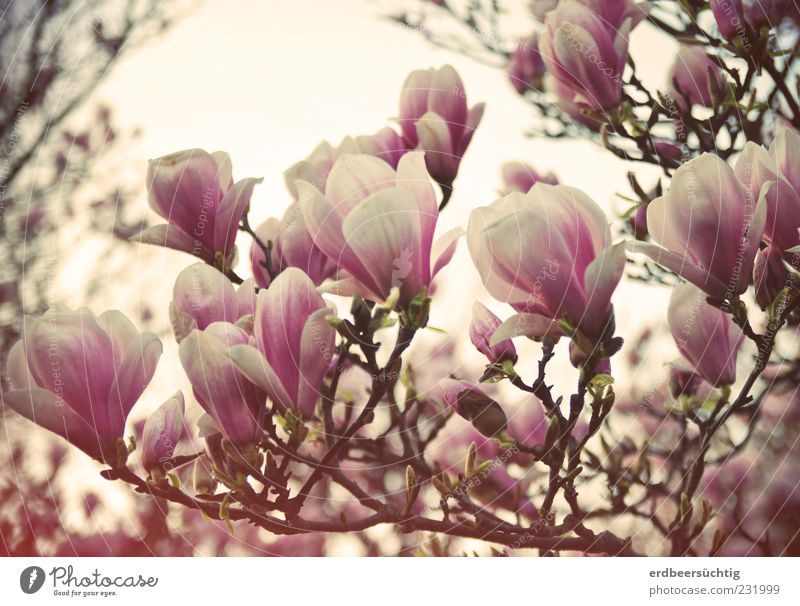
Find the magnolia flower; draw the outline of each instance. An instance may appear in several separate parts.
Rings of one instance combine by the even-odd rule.
[[[502,166],[501,171],[502,177],[505,185],[504,192],[509,193],[516,191],[523,193],[527,193],[537,182],[541,182],[552,185],[558,185],[558,178],[551,172],[545,175],[539,174],[533,167],[528,164],[517,162],[508,162]]]
[[[758,251],[755,260],[753,278],[757,302],[762,309],[766,309],[787,285],[788,272],[784,263],[783,252],[770,244],[766,249]]]
[[[487,289],[496,299],[510,303],[520,313],[505,322],[490,340],[492,345],[518,335],[538,336],[563,333],[557,322],[565,319],[587,336],[600,338],[612,319],[611,296],[622,276],[625,262],[624,244],[612,245],[610,232],[604,212],[587,196],[575,188],[537,183],[527,194],[513,193],[488,206],[473,211],[468,226],[468,245],[474,263]]]
[[[490,345],[490,339],[502,323],[499,318],[480,302],[475,302],[473,306],[473,315],[469,330],[471,342],[492,364],[508,360],[516,364],[517,358],[517,352],[512,342],[508,340],[499,343],[494,346]]]
[[[318,293],[309,277],[297,268],[288,268],[277,277],[268,288],[260,291],[257,300],[254,329],[254,343],[232,347],[230,354],[238,369],[254,383],[269,394],[274,403],[284,409],[292,409],[307,419],[313,417],[322,382],[333,359],[335,340],[335,331],[325,318],[334,313]]]
[[[236,290],[230,280],[218,270],[203,263],[196,263],[186,268],[178,275],[173,290],[173,299],[169,307],[169,315],[177,343],[182,341],[194,329],[203,330],[215,322],[235,323],[246,316],[253,313],[255,306],[255,286],[252,279],[244,281]]]
[[[630,216],[629,223],[633,231],[635,237],[639,240],[646,240],[649,235],[647,224],[647,210],[648,204],[643,203],[638,205]]]
[[[607,27],[614,31],[619,31],[629,20],[632,28],[639,24],[647,15],[650,6],[649,2],[643,2],[637,3],[631,0],[575,0],[590,9],[600,18]]]
[[[722,37],[729,41],[733,41],[738,36],[746,36],[746,31],[745,12],[742,0],[710,0],[710,7],[715,19],[720,33]]]
[[[97,318],[87,307],[74,311],[62,306],[53,306],[40,318],[26,316],[22,330],[22,338],[10,349],[7,368],[11,388],[4,394],[4,400],[12,409],[39,425],[61,436],[94,458],[113,466],[120,462],[119,451],[128,414],[150,381],[162,351],[162,343],[152,333],[140,333],[120,311],[106,311]]]
[[[575,341],[571,341],[569,345],[569,353],[570,361],[575,368],[579,368],[586,364],[588,358],[587,354]],[[596,374],[600,374],[611,375],[612,373],[610,358],[601,358],[596,361],[593,371]]]
[[[721,100],[720,94],[724,91],[727,85],[725,76],[717,61],[712,60],[699,46],[682,46],[679,51],[668,75],[668,91],[671,99],[675,101],[682,109],[686,109],[687,100],[690,105],[700,105],[706,107],[713,107],[712,90],[716,91],[717,101]]]
[[[185,405],[182,393],[179,390],[150,415],[144,425],[142,436],[142,452],[141,459],[143,467],[149,472],[156,471],[163,471],[165,462],[172,458],[175,448],[183,433]]]
[[[161,245],[192,254],[224,271],[230,268],[234,262],[236,233],[242,216],[249,204],[253,189],[263,179],[249,178],[233,183],[230,157],[224,152],[208,153],[199,149],[191,149],[149,161],[147,180],[148,197],[151,207],[169,223],[145,229],[137,238],[142,242]]]
[[[794,129],[782,128],[778,133],[770,148],[768,153],[754,143],[748,143],[736,165],[737,176],[748,186],[748,179],[751,192],[755,193],[755,187],[762,187],[769,182],[773,182],[766,195],[767,213],[765,235],[784,255],[785,259],[796,266],[800,266],[795,255],[785,252],[800,244],[798,233],[800,226],[800,172],[797,167],[797,159],[800,152],[800,135]]]
[[[797,192],[800,192],[800,171],[797,166],[797,158],[800,153],[800,135],[795,129],[788,127],[782,127],[777,130],[776,136],[769,150],[774,159],[779,173],[794,187]]]
[[[744,336],[741,329],[733,323],[729,314],[707,303],[705,295],[698,287],[685,283],[674,288],[668,311],[668,323],[674,340],[680,352],[700,376],[713,386],[720,387],[734,384],[736,377],[736,358]]]
[[[240,446],[250,445],[260,441],[262,424],[266,409],[267,394],[247,379],[233,363],[230,356],[236,346],[249,344],[252,340],[244,330],[230,323],[214,322],[203,330],[194,330],[180,343],[179,354],[181,362],[192,386],[197,401],[229,441]]]
[[[687,155],[682,148],[674,142],[667,140],[653,138],[653,147],[658,156],[663,160],[668,162],[677,163]]]
[[[355,140],[347,136],[336,149],[326,141],[320,143],[307,158],[294,164],[284,172],[285,185],[295,201],[300,197],[295,183],[300,180],[312,183],[316,188],[324,189],[329,174],[335,162],[342,153],[357,153]]]
[[[355,138],[357,149],[355,153],[365,154],[374,156],[386,162],[395,169],[400,159],[408,150],[403,140],[402,136],[393,129],[389,127],[385,127],[373,135],[359,136]]]
[[[276,275],[288,267],[296,267],[303,270],[317,286],[336,273],[336,264],[327,257],[315,243],[305,223],[300,203],[293,203],[287,210],[281,221],[271,218],[260,225],[256,230],[257,235],[265,245],[271,241],[272,247],[270,259],[272,270]],[[260,245],[254,242],[251,249],[251,265],[256,284],[261,287],[267,287],[271,281],[266,266],[266,256]]]
[[[400,99],[399,120],[404,140],[408,148],[424,150],[428,172],[440,184],[449,188],[457,174],[461,160],[483,115],[485,106],[482,102],[468,109],[464,86],[457,72],[449,64],[439,69],[416,70],[409,75],[404,84]]]
[[[296,186],[296,181],[302,180],[310,183],[320,190],[324,190],[329,175],[335,163],[342,154],[368,154],[379,158],[396,168],[400,158],[408,150],[402,138],[393,128],[386,127],[372,135],[345,137],[336,148],[324,141],[317,146],[307,158],[296,163],[284,172],[285,185],[296,202],[300,198]]]
[[[300,181],[297,185],[302,197],[302,209],[306,225],[317,247],[350,276],[337,284],[339,294],[358,293],[372,301],[385,301],[394,287],[400,290],[400,304],[403,308],[418,294],[427,290],[436,274],[450,261],[461,229],[452,230],[433,243],[438,213],[436,196],[427,173],[422,152],[411,152],[401,158],[396,172],[386,163],[374,157],[363,155],[344,155],[337,162],[326,184],[324,197],[312,184]]]
[[[545,66],[539,50],[539,38],[537,33],[520,42],[512,55],[507,68],[508,77],[517,92],[522,95],[531,90],[541,90],[543,77],[545,72]]]
[[[575,97],[574,90],[569,86],[563,83],[548,73],[544,79],[544,88],[551,95],[555,97],[555,101],[554,105],[564,114],[570,118],[575,122],[593,131],[598,131],[601,123],[595,118],[588,114],[588,109],[575,102]]]
[[[745,7],[745,11],[747,22],[757,30],[762,27],[777,28],[781,21],[789,12],[794,6],[793,0],[747,0]]]
[[[612,11],[611,20],[605,17],[606,8],[598,8],[605,2],[584,2],[567,1],[559,3],[558,7],[546,15],[544,33],[540,43],[540,50],[547,69],[562,85],[560,92],[565,94],[565,101],[602,112],[616,108],[622,100],[622,75],[628,56],[628,36],[635,23],[634,16],[628,14],[632,3],[620,2],[622,12]]]
[[[507,418],[501,406],[487,395],[479,388],[468,381],[453,379],[443,379],[437,387],[438,397],[442,402],[471,423],[483,435],[489,437],[495,437],[505,430],[507,426]]]
[[[649,203],[647,213],[647,227],[652,239],[661,246],[647,242],[630,242],[629,250],[645,253],[657,263],[676,273],[714,298],[725,301],[744,292],[750,283],[755,255],[760,243],[766,219],[766,184],[757,198],[747,194],[729,166],[717,156],[706,153],[686,163],[675,171],[668,192]]]
[[[684,359],[679,359],[677,362],[670,365],[669,376],[667,383],[668,390],[674,401],[677,400],[682,396],[692,397],[699,393],[703,385],[708,385],[703,382],[702,377],[689,365],[685,363]]]

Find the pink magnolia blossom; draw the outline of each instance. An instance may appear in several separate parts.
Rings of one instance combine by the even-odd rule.
[[[323,189],[333,166],[337,159],[344,153],[357,153],[357,145],[351,137],[346,137],[337,148],[326,141],[321,142],[306,159],[298,161],[284,172],[284,178],[287,189],[295,200],[299,200],[299,194],[296,185],[297,180],[302,180],[311,183],[316,187]]]
[[[528,164],[520,162],[508,162],[502,166],[501,173],[504,183],[504,193],[510,193],[515,191],[526,193],[537,183],[541,182],[552,185],[558,185],[558,178],[551,172],[545,175],[541,174]]]
[[[419,149],[425,151],[425,159],[429,174],[442,186],[450,186],[457,175],[461,160],[483,115],[485,107],[483,102],[468,108],[464,86],[457,72],[449,64],[439,69],[416,70],[410,74],[404,83],[400,98],[399,111],[399,120],[404,140],[408,149]]]
[[[641,203],[643,204],[638,205],[629,218],[629,223],[637,240],[646,240],[649,234],[647,224],[647,210],[648,204]]]
[[[224,271],[230,268],[234,262],[236,233],[242,216],[249,204],[253,189],[263,179],[249,178],[233,183],[230,157],[224,152],[208,153],[199,149],[190,149],[159,158],[149,162],[147,182],[149,204],[168,223],[148,228],[136,237],[142,242],[164,246],[192,254]]]
[[[500,319],[480,302],[475,302],[473,306],[473,313],[469,331],[471,342],[491,363],[496,363],[509,360],[516,364],[517,358],[517,353],[513,343],[509,340],[490,346],[490,339],[502,323]]]
[[[335,331],[325,318],[333,312],[318,293],[309,277],[297,268],[288,268],[277,277],[268,288],[259,292],[256,306],[253,343],[232,347],[230,354],[237,367],[258,386],[269,394],[275,404],[285,409],[292,409],[307,419],[313,417],[323,380],[334,355]]]
[[[653,139],[653,146],[658,156],[663,160],[673,162],[677,162],[683,159],[685,155],[684,149],[673,141],[661,139]]]
[[[668,321],[671,333],[679,350],[700,376],[710,384],[719,387],[733,384],[736,379],[736,365],[737,355],[743,339],[743,334],[740,328],[734,324],[729,315],[721,310],[708,304],[704,293],[692,284],[684,283],[674,288],[668,311]]]
[[[539,38],[537,33],[524,40],[520,41],[511,57],[507,70],[508,77],[517,92],[522,95],[531,90],[541,90],[543,77],[545,72],[545,66],[539,50]]]
[[[635,24],[634,16],[628,15],[631,3],[617,3],[624,6],[624,12],[615,11],[606,18],[606,9],[597,8],[607,3],[599,2],[580,3],[573,1],[559,2],[558,8],[546,14],[544,32],[540,42],[540,50],[547,69],[562,86],[559,90],[566,102],[603,112],[616,108],[622,100],[622,75],[628,56],[628,39],[630,31]]]
[[[575,95],[573,89],[569,86],[563,83],[548,73],[544,79],[544,88],[554,99],[554,105],[559,109],[561,113],[575,122],[593,131],[598,131],[602,122],[589,114],[589,109],[584,106],[579,105],[575,100]]]
[[[169,316],[177,342],[181,342],[194,329],[203,330],[216,321],[234,323],[248,315],[253,313],[255,306],[255,286],[252,280],[246,280],[236,290],[228,278],[216,269],[202,263],[196,263],[186,268],[178,275],[173,290],[173,298],[169,308]]]
[[[756,199],[747,193],[729,166],[716,155],[704,154],[679,167],[674,174],[669,190],[662,196],[649,203],[647,214],[648,230],[653,240],[662,246],[647,242],[630,242],[629,249],[646,254],[655,261],[697,286],[716,299],[727,300],[745,292],[752,278],[753,262],[760,243],[766,220],[766,185]]]
[[[296,267],[303,270],[317,286],[321,284],[327,279],[335,275],[337,267],[315,243],[313,238],[307,228],[300,203],[292,203],[281,220],[270,218],[256,229],[256,233],[265,245],[271,241],[272,247],[270,258],[272,270],[276,275],[288,267]],[[271,280],[265,265],[266,256],[260,245],[254,242],[251,249],[251,265],[256,284],[261,287],[267,287]]]
[[[164,463],[173,456],[175,448],[180,440],[184,430],[184,417],[185,407],[183,395],[179,390],[150,415],[144,425],[142,436],[142,452],[141,459],[142,465],[149,473],[155,470],[164,471]]]
[[[114,466],[119,462],[118,455],[128,414],[150,381],[162,351],[162,343],[152,333],[140,333],[122,313],[116,310],[106,311],[97,318],[87,307],[74,311],[62,306],[53,306],[40,318],[26,316],[22,330],[22,338],[10,349],[7,370],[11,386],[4,396],[4,400],[12,409],[39,425],[61,436],[94,458]]]
[[[296,163],[284,172],[285,185],[296,202],[300,198],[295,182],[302,180],[310,183],[320,190],[324,190],[329,175],[339,157],[344,154],[365,154],[374,156],[379,158],[396,168],[400,158],[408,150],[402,136],[390,127],[385,127],[375,134],[352,137],[345,137],[336,148],[324,141],[317,146],[307,158]]]
[[[771,244],[766,248],[757,252],[755,260],[753,279],[757,302],[762,309],[767,308],[787,285],[789,273],[784,262],[784,253]]]
[[[680,108],[685,109],[687,104],[708,107],[713,106],[712,93],[712,88],[717,90],[717,102],[721,101],[722,96],[727,86],[726,78],[720,66],[719,60],[715,60],[708,56],[699,46],[682,46],[677,54],[674,62],[668,74],[668,90],[670,97]]]
[[[396,132],[393,128],[385,127],[373,135],[364,135],[355,137],[357,149],[355,153],[360,153],[374,156],[386,162],[395,169],[400,159],[408,150],[402,136]]]
[[[798,232],[800,228],[800,172],[797,165],[797,159],[800,155],[800,136],[794,129],[781,128],[767,153],[762,148],[751,142],[747,144],[736,165],[737,175],[754,194],[756,187],[763,187],[768,182],[773,182],[766,195],[767,213],[765,236],[777,248],[782,251],[786,260],[800,268],[800,263],[794,254],[786,252],[800,243]]]
[[[745,13],[748,23],[757,30],[762,27],[773,28],[777,28],[784,17],[787,16],[791,8],[794,8],[794,0],[747,0],[745,4]]]
[[[697,395],[708,396],[701,391],[703,386],[707,386],[703,379],[692,366],[688,364],[681,358],[676,362],[670,365],[669,374],[667,385],[670,395],[674,401],[678,401],[681,396],[691,397]]]
[[[425,167],[423,153],[410,152],[401,159],[396,172],[380,159],[365,155],[344,155],[337,162],[326,184],[324,197],[313,185],[298,181],[304,219],[316,246],[350,276],[338,283],[338,292],[345,294],[356,292],[373,301],[385,301],[394,286],[400,290],[400,307],[405,306],[422,291],[427,291],[433,278],[450,260],[462,230],[454,229],[433,242],[438,215],[436,196]]]
[[[266,410],[267,393],[252,383],[233,363],[231,355],[237,346],[248,345],[252,338],[242,329],[230,323],[214,322],[203,330],[194,330],[180,343],[179,352],[181,362],[192,386],[195,398],[217,427],[232,443],[242,446],[253,444],[260,441],[262,423]]]
[[[569,345],[569,354],[570,360],[574,367],[578,368],[584,365],[587,361],[587,352],[577,345],[575,341],[571,341]],[[610,358],[601,358],[598,359],[594,368],[594,373],[610,375],[612,374]]]
[[[650,7],[650,2],[641,2],[637,3],[631,0],[576,0],[581,4],[592,10],[608,28],[614,31],[619,31],[629,20],[632,28],[639,24],[647,15]]]
[[[502,407],[485,393],[481,388],[466,380],[452,379],[443,379],[437,386],[437,398],[460,416],[467,420],[483,435],[487,437],[496,437],[507,429],[507,417]]]
[[[745,34],[746,30],[745,11],[742,0],[710,0],[710,7],[715,19],[720,33],[722,37],[729,41],[733,41],[739,35]]]
[[[622,276],[625,262],[624,244],[612,245],[610,230],[602,210],[583,192],[566,186],[538,183],[526,194],[512,193],[488,206],[473,211],[468,226],[468,245],[474,263],[488,291],[498,300],[508,302],[520,313],[505,322],[492,338],[491,344],[519,335],[540,336],[547,334],[563,334],[556,322],[566,319],[588,336],[599,338],[610,322],[612,315],[611,296]]]

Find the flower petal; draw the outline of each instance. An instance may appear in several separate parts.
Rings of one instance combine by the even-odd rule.
[[[626,247],[629,251],[645,254],[658,264],[675,273],[704,291],[711,296],[721,300],[725,298],[727,289],[725,285],[707,271],[693,264],[686,258],[664,249],[651,243],[636,241],[626,242]]]
[[[611,308],[611,298],[623,275],[626,262],[625,249],[625,243],[621,242],[601,252],[587,268],[584,280],[585,289],[587,294],[586,317],[580,320],[581,328],[588,334],[592,334],[602,330]]]
[[[136,235],[131,240],[139,243],[155,245],[193,254],[202,258],[214,258],[205,245],[187,235],[176,226],[168,224],[160,224],[148,228]]]
[[[362,261],[372,277],[372,283],[377,285],[379,293],[384,297],[388,296],[392,287],[399,287],[402,294],[401,300],[407,303],[422,289],[428,286],[430,277],[429,260],[421,258],[421,230],[418,207],[408,190],[400,188],[392,188],[380,191],[372,195],[346,216],[342,224],[342,232],[352,250]]]
[[[377,157],[364,154],[342,154],[335,163],[328,177],[325,189],[325,197],[334,208],[341,214],[346,214],[366,198],[372,194],[388,187],[396,186],[397,175],[389,164]]]
[[[163,345],[155,334],[144,332],[129,344],[126,352],[120,363],[112,386],[109,392],[108,405],[109,427],[120,435],[124,430],[125,421],[130,411],[152,379],[157,365],[163,350]]]
[[[234,345],[228,351],[229,358],[239,371],[250,381],[266,392],[281,411],[294,408],[293,399],[286,391],[280,379],[259,350],[250,345]]]
[[[520,336],[525,336],[533,338],[548,336],[564,336],[563,331],[555,321],[542,315],[526,313],[519,313],[504,321],[491,336],[489,344],[492,348],[507,340]]]
[[[314,244],[335,264],[345,270],[355,278],[365,284],[369,290],[376,293],[380,290],[373,280],[371,275],[357,254],[352,250],[343,233],[343,216],[311,185],[299,180],[296,185],[300,196],[299,202],[302,206],[303,216],[307,227],[314,240]]]
[[[250,203],[254,186],[262,182],[264,178],[246,178],[238,182],[226,192],[219,204],[214,222],[214,228],[213,239],[215,252],[223,252],[227,255],[233,250],[240,221],[243,214]]]
[[[12,389],[5,393],[3,399],[6,405],[31,421],[44,428],[62,437],[92,457],[101,460],[103,450],[109,452],[113,445],[108,443],[102,444],[97,434],[92,427],[83,420],[73,409],[63,403],[54,393],[44,389],[34,387],[29,389]]]
[[[300,367],[302,371],[300,374],[297,395],[297,408],[304,418],[308,419],[313,417],[320,389],[334,354],[336,332],[325,318],[334,311],[325,307],[310,315],[303,329],[300,354]]]
[[[460,227],[456,227],[446,232],[436,240],[433,244],[431,255],[431,259],[434,264],[430,276],[434,277],[449,263],[456,250],[458,242],[465,233],[464,229]]]

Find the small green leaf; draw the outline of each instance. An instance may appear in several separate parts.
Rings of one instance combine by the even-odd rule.
[[[611,375],[599,373],[594,375],[590,382],[591,385],[597,387],[605,387],[614,384],[614,379]]]

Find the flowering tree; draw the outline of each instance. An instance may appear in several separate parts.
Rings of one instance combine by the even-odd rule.
[[[349,137],[335,147],[324,142],[284,174],[292,202],[284,216],[252,228],[248,216],[256,178],[235,179],[230,156],[193,148],[151,161],[146,179],[151,208],[166,221],[135,236],[136,241],[177,249],[198,259],[176,277],[169,315],[192,397],[174,392],[127,442],[125,420],[153,376],[163,344],[118,312],[54,307],[40,317],[28,317],[8,359],[5,405],[60,436],[104,466],[103,477],[129,484],[135,491],[230,526],[234,533],[259,528],[279,536],[351,533],[368,545],[375,526],[408,550],[418,545],[436,555],[462,551],[464,538],[482,540],[498,552],[522,549],[608,555],[798,553],[796,388],[800,201],[793,159],[800,156],[798,100],[787,84],[798,47],[794,12],[783,2],[656,2],[565,0],[533,3],[532,36],[505,49],[496,3],[469,3],[464,12],[446,2],[432,2],[437,16],[457,21],[472,39],[438,35],[411,12],[402,18],[435,40],[506,63],[515,89],[541,111],[547,135],[590,137],[621,158],[660,165],[666,179],[648,194],[631,173],[635,205],[612,224],[591,196],[517,162],[504,167],[507,195],[473,210],[466,228],[437,233],[437,221],[457,193],[460,161],[481,121],[484,104],[468,105],[460,76],[450,66],[412,72],[401,91],[397,124],[368,136]],[[478,302],[466,333],[487,364],[474,374],[445,347],[432,351],[418,341],[437,302],[436,281],[463,237],[488,295],[511,307],[500,317]],[[619,335],[615,325],[614,292],[624,278],[672,285],[667,323],[680,357],[659,360],[671,364],[668,378],[653,388],[624,368],[639,363],[650,335]],[[654,27],[684,42],[664,91],[645,89],[628,54],[628,34],[639,27]],[[547,372],[555,357],[567,358],[578,374],[573,389],[559,394]],[[205,411],[196,428],[188,428],[183,414],[195,403]],[[533,358],[516,351],[521,338],[534,340],[539,355]],[[753,470],[766,464],[781,480],[765,484]],[[240,239],[246,239],[248,278],[238,261]],[[202,448],[176,450],[197,432]],[[631,381],[617,402],[620,382]],[[482,23],[497,29],[487,38]]]

